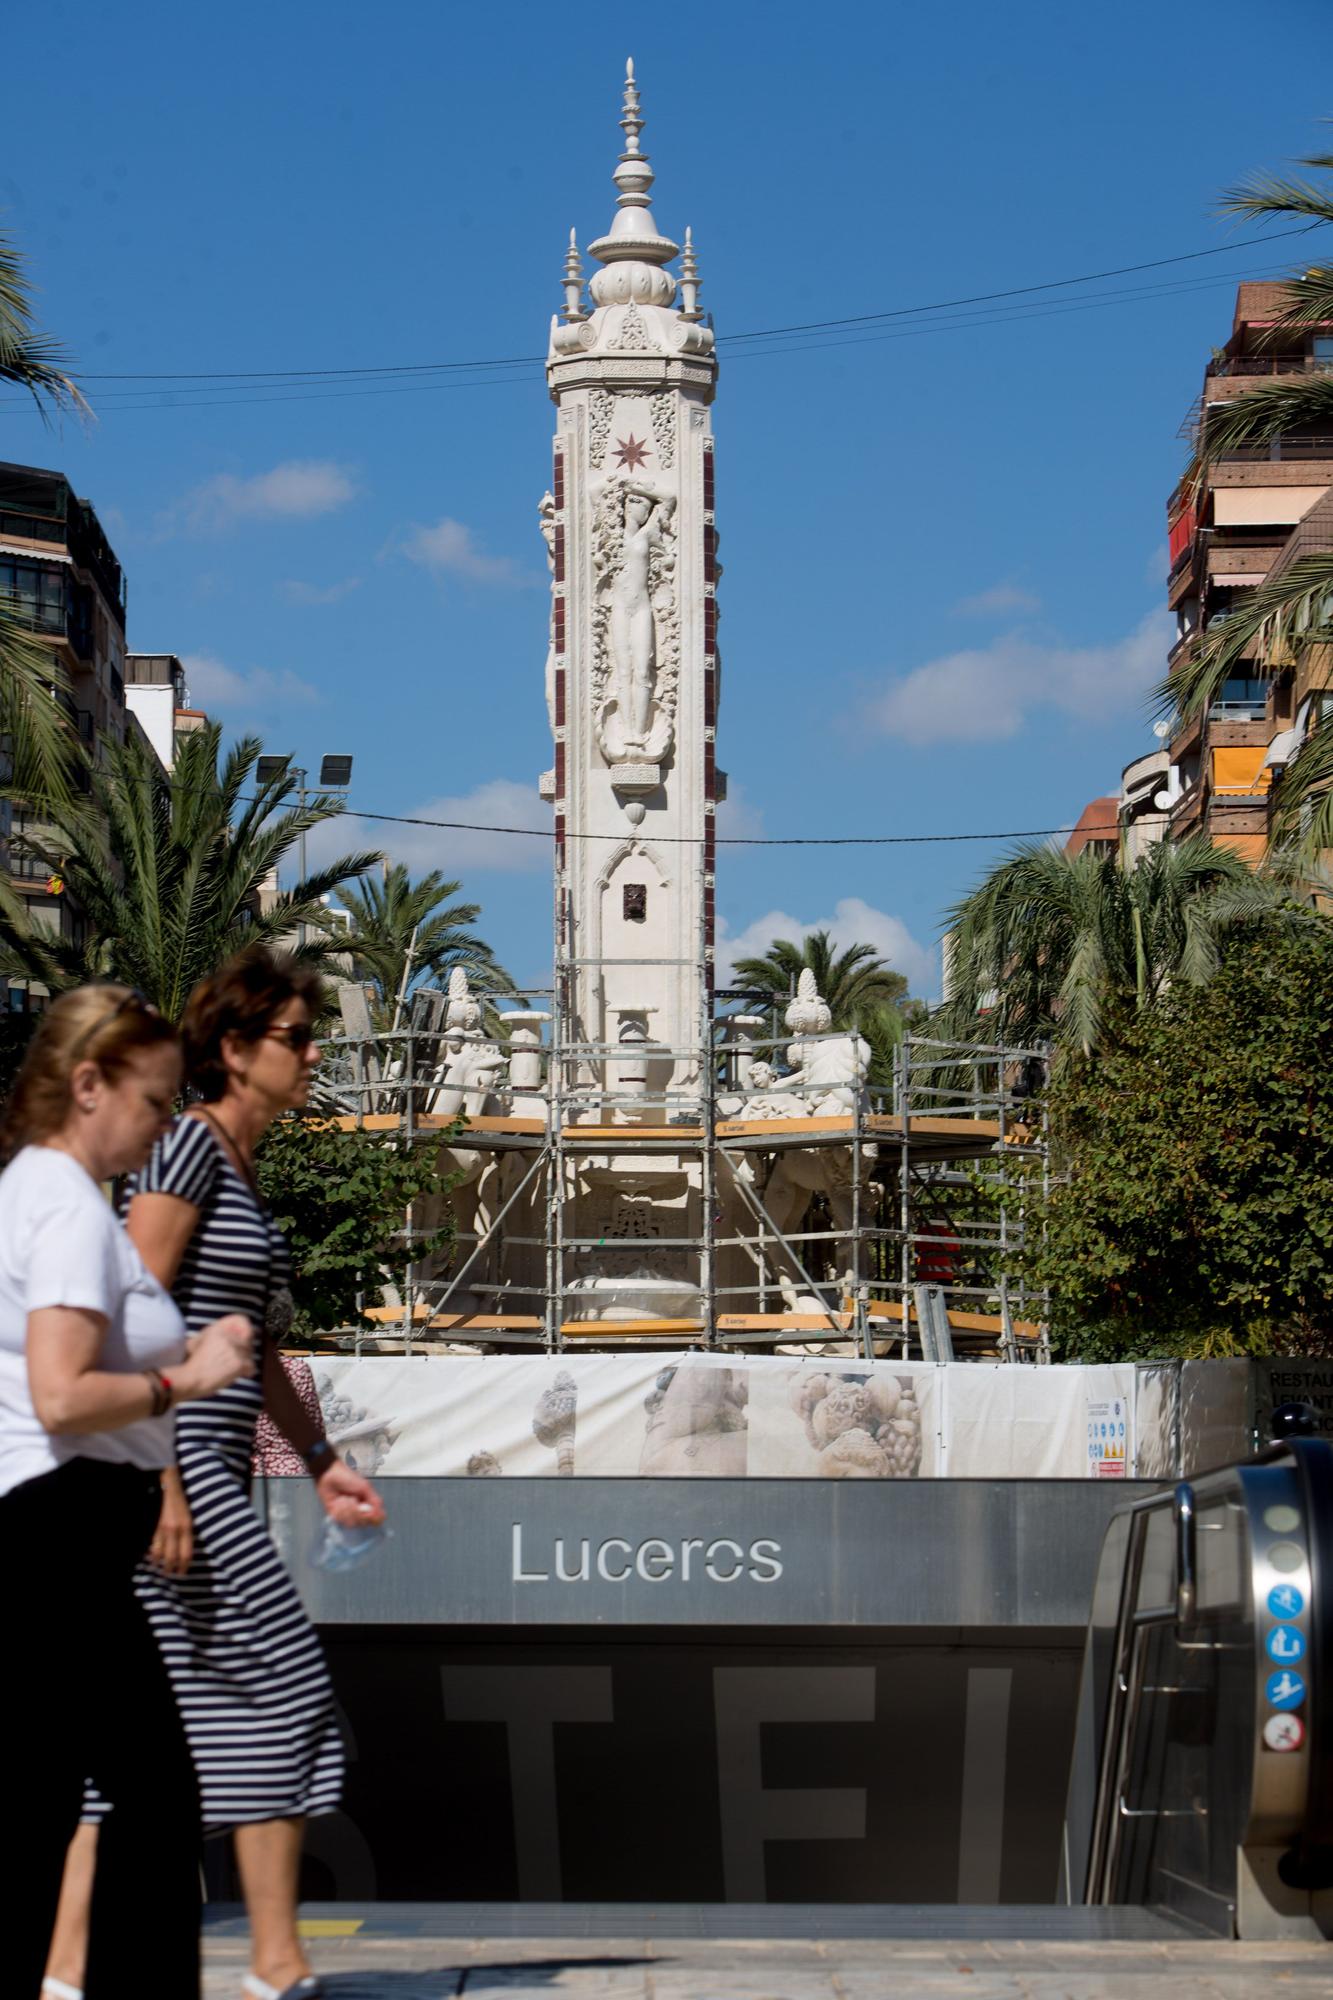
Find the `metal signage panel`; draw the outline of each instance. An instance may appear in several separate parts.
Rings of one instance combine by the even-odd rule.
[[[307,1558],[320,1526],[317,1500],[304,1479],[264,1481],[258,1499],[317,1624],[566,1627],[570,1626],[1069,1627],[1085,1623],[1102,1535],[1113,1510],[1145,1489],[1131,1482],[982,1481],[446,1480],[399,1478],[384,1482],[393,1535],[364,1566],[340,1575],[312,1569]]]

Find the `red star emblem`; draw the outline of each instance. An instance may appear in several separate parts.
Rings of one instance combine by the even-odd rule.
[[[616,454],[622,467],[628,470],[635,470],[646,463],[647,451],[646,441],[639,441],[631,434],[627,440],[616,440]]]

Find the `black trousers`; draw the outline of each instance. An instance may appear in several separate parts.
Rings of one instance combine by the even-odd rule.
[[[165,1668],[132,1585],[133,1571],[152,1538],[161,1500],[158,1474],[77,1457],[0,1497],[6,1629],[0,1655],[8,1791],[9,1861],[4,1870],[6,1993],[25,2000],[38,1996],[57,1905],[66,1848],[78,1822],[85,1780],[91,1776],[113,1808],[100,1830],[85,1992],[88,2000],[122,2000],[130,1992],[167,2000],[197,2000],[200,1977],[200,1814],[195,1776]]]

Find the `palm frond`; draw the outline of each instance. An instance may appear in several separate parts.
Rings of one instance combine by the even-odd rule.
[[[32,324],[32,290],[20,254],[8,236],[0,232],[0,378],[28,392],[42,416],[49,422],[51,409],[66,410],[84,417],[92,415],[88,405],[72,377],[63,369],[64,352],[54,339],[35,330]]]
[[[1161,713],[1177,712],[1186,720],[1207,710],[1219,696],[1223,684],[1241,660],[1256,659],[1271,667],[1280,663],[1279,656],[1296,653],[1309,644],[1326,642],[1333,634],[1333,551],[1318,551],[1297,559],[1255,587],[1225,619],[1215,620],[1194,653],[1185,657],[1154,690],[1154,698]]]
[[[1262,173],[1256,173],[1222,196],[1219,205],[1222,212],[1252,220],[1268,216],[1307,217],[1313,225],[1333,222],[1333,193],[1311,181]],[[1330,162],[1321,155],[1302,160],[1304,165],[1326,168]]]
[[[1316,426],[1333,435],[1333,375],[1311,374],[1264,381],[1228,403],[1212,407],[1200,429],[1191,484],[1197,492],[1208,469],[1227,456],[1240,451],[1265,447],[1284,434]],[[1322,318],[1333,317],[1333,313],[1323,313]]]
[[[1333,724],[1325,722],[1312,732],[1274,785],[1271,816],[1273,842],[1290,849],[1306,862],[1333,847]]]
[[[85,758],[65,705],[69,698],[68,676],[53,651],[39,642],[15,614],[11,601],[0,596],[0,734],[9,739],[8,771],[0,784],[0,796],[21,797],[58,811],[68,811],[75,800],[76,775]]]

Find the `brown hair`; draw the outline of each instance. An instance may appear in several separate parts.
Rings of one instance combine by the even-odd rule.
[[[287,954],[276,953],[256,945],[237,954],[192,990],[182,1020],[187,1080],[205,1101],[216,1102],[227,1091],[228,1075],[221,1044],[228,1035],[250,1043],[260,1041],[283,1006],[295,998],[306,1003],[313,1021],[324,1006],[324,990],[318,975]]]
[[[59,1131],[70,1113],[72,1072],[83,1061],[93,1061],[110,1081],[119,1079],[137,1052],[178,1041],[177,1030],[136,990],[122,985],[97,983],[62,994],[42,1016],[25,1055],[6,1106],[0,1136],[0,1159],[9,1159],[24,1145],[43,1142]]]

